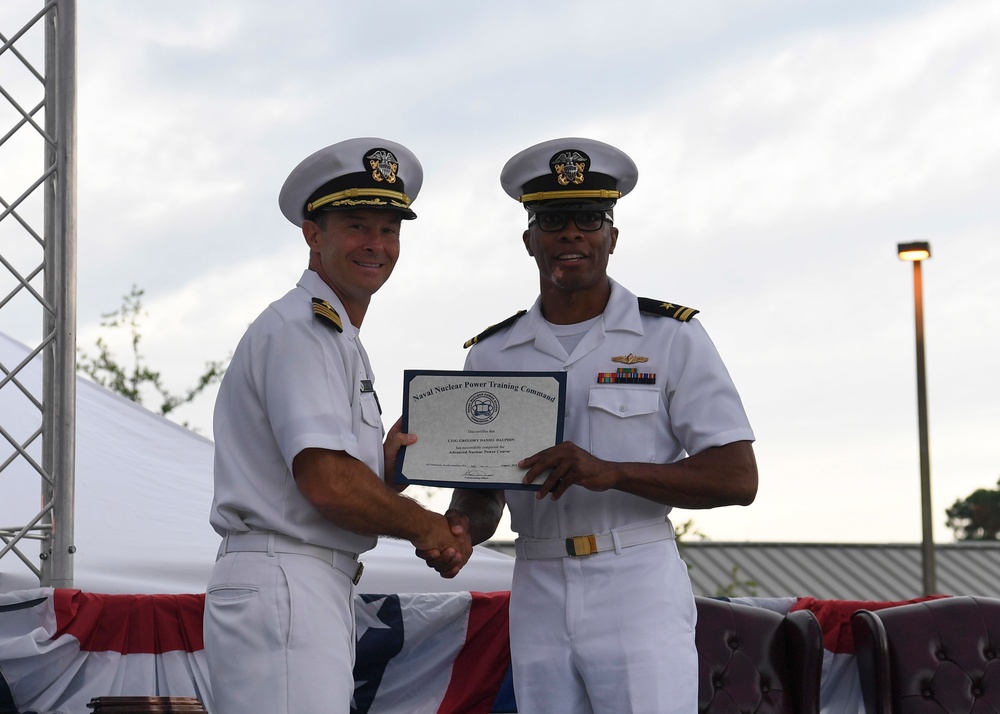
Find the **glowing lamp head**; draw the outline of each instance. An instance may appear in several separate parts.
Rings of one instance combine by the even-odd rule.
[[[897,245],[898,256],[901,260],[915,262],[921,261],[931,257],[930,246],[928,242],[913,242],[909,243],[901,243]]]

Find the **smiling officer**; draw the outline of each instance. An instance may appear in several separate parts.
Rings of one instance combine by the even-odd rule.
[[[353,669],[355,650],[354,589],[362,573],[358,555],[376,546],[377,535],[389,535],[444,554],[433,565],[444,577],[453,577],[472,554],[468,534],[453,533],[447,520],[399,494],[385,483],[401,445],[413,443],[416,437],[400,434],[397,423],[385,440],[371,366],[358,334],[372,296],[389,279],[399,255],[401,221],[416,218],[410,206],[422,185],[422,166],[403,145],[379,138],[356,138],[329,146],[304,159],[287,177],[278,199],[284,217],[300,229],[309,250],[308,266],[295,288],[269,306],[246,330],[219,389],[214,418],[215,452],[215,495],[210,521],[223,540],[207,591],[203,631],[216,714],[348,714],[354,687]]]
[[[694,638],[696,611],[685,564],[680,560],[669,516],[672,507],[693,509],[752,503],[757,491],[757,472],[752,445],[754,436],[738,394],[717,351],[691,308],[636,296],[608,276],[606,267],[619,239],[612,209],[636,184],[638,172],[631,158],[615,147],[589,139],[565,137],[532,146],[510,159],[501,173],[502,188],[527,210],[528,226],[521,239],[538,268],[540,295],[532,307],[470,339],[466,370],[554,371],[567,373],[565,442],[522,459],[525,485],[547,473],[539,490],[456,490],[448,517],[469,530],[475,544],[493,535],[505,504],[509,507],[517,554],[510,605],[510,632],[515,690],[519,713],[661,714],[697,711],[698,664]],[[422,553],[433,564],[438,552]]]

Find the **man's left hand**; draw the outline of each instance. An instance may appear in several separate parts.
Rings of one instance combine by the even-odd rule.
[[[417,440],[416,434],[402,432],[402,421],[400,417],[390,429],[386,437],[383,447],[385,470],[385,481],[398,492],[405,490],[406,484],[396,485],[394,481],[396,464],[400,448],[414,444]]]
[[[615,465],[597,458],[572,442],[563,442],[524,459],[517,463],[519,467],[529,469],[521,482],[526,485],[530,484],[548,469],[552,469],[536,494],[536,498],[541,499],[551,493],[553,500],[558,500],[569,487],[575,484],[596,492],[606,491],[614,487],[617,481]]]

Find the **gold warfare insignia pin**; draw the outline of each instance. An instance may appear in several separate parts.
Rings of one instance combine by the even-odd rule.
[[[611,358],[613,362],[630,365],[647,362],[649,358],[642,356],[637,356],[631,353],[624,356],[614,356]]]
[[[585,181],[585,173],[590,163],[589,156],[582,152],[574,150],[568,150],[559,153],[550,160],[551,169],[556,174],[557,182],[563,186],[573,184],[580,185]]]
[[[372,171],[371,176],[377,182],[385,182],[391,184],[395,183],[397,177],[398,161],[391,151],[384,149],[375,149],[365,157]]]

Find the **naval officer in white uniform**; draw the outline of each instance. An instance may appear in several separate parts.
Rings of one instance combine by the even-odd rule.
[[[472,553],[468,535],[453,529],[445,518],[400,495],[383,481],[401,446],[416,439],[393,428],[385,442],[374,376],[359,333],[371,297],[388,279],[399,255],[401,221],[416,218],[410,205],[422,185],[422,168],[416,157],[403,145],[380,138],[357,138],[334,144],[307,157],[290,173],[279,194],[280,210],[302,233],[309,250],[308,267],[292,290],[269,306],[250,326],[237,348],[218,395],[214,419],[215,451],[215,495],[210,521],[223,540],[206,596],[204,636],[216,714],[348,714],[354,687],[355,622],[352,595],[363,570],[357,556],[375,546],[378,535],[390,535],[445,554],[433,564],[444,577],[453,577]]]
[[[522,460],[525,485],[548,472],[539,490],[456,490],[448,517],[470,531],[474,543],[492,536],[506,503],[518,549],[509,610],[515,692],[520,714],[694,714],[697,710],[698,666],[695,639],[696,610],[685,565],[679,557],[669,516],[672,507],[707,508],[753,502],[758,485],[752,444],[754,436],[737,391],[719,354],[691,308],[635,296],[607,275],[608,262],[619,238],[612,207],[637,184],[636,164],[619,149],[591,139],[564,138],[532,146],[510,159],[501,173],[502,188],[527,210],[528,225],[521,238],[539,273],[540,295],[532,307],[470,339],[466,370],[565,371],[567,388],[564,442]],[[433,565],[441,553],[421,553]]]

